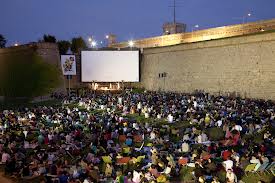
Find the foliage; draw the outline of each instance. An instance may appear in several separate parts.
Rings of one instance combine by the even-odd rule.
[[[3,35],[1,33],[0,35],[0,48],[5,48],[5,46],[7,42],[7,41]]]
[[[215,141],[221,140],[223,139],[225,134],[224,133],[222,129],[223,128],[219,128],[215,127],[213,128],[211,128],[207,130],[207,134],[210,140]]]
[[[31,53],[9,54],[5,55],[4,59],[1,59],[0,66],[0,96],[4,96],[7,98],[18,98],[31,99],[32,97],[44,95],[49,93],[60,84],[60,72],[58,68],[52,65],[45,62],[43,58],[32,52]]]
[[[59,50],[59,53],[62,55],[66,54],[70,48],[71,47],[71,43],[70,42],[65,40],[62,40],[57,42]]]
[[[82,37],[77,37],[72,39],[71,47],[71,51],[74,53],[78,53],[82,50],[80,49],[86,49],[87,47],[86,43]]]
[[[45,34],[44,33],[43,40],[44,42],[55,43],[56,43],[56,39],[55,36],[51,35],[47,34],[49,35]]]

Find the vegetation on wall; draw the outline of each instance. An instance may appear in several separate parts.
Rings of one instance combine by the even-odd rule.
[[[60,77],[60,73],[59,69],[55,66],[45,62],[42,57],[39,56],[33,52],[28,53],[12,54],[8,54],[0,59],[0,96],[4,96],[7,98],[16,98],[20,97],[30,99],[34,97],[44,95],[50,93],[54,88],[58,87],[61,80]]]

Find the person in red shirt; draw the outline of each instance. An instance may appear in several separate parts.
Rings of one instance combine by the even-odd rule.
[[[223,160],[228,160],[230,158],[232,153],[230,152],[232,151],[226,150],[223,152],[222,151],[222,156]]]

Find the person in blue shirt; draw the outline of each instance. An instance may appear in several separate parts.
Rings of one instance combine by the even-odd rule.
[[[68,183],[69,176],[68,175],[66,171],[63,171],[61,175],[60,174],[59,179],[60,183]]]

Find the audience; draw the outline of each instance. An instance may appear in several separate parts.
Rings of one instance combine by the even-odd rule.
[[[218,96],[212,96],[204,93],[186,94],[147,92],[139,94],[128,92],[120,94],[106,94],[69,98],[65,98],[61,106],[26,108],[14,110],[5,110],[0,112],[0,128],[1,134],[0,145],[1,161],[5,168],[7,174],[18,177],[41,177],[45,178],[45,182],[53,182],[58,179],[60,183],[88,182],[131,182],[135,183],[144,182],[166,182],[170,180],[179,180],[179,174],[187,167],[192,168],[193,180],[200,182],[209,182],[216,183],[225,181],[229,183],[238,182],[243,175],[246,167],[251,163],[256,164],[254,172],[264,163],[270,163],[274,161],[274,113],[275,105],[270,101],[257,100]]]

